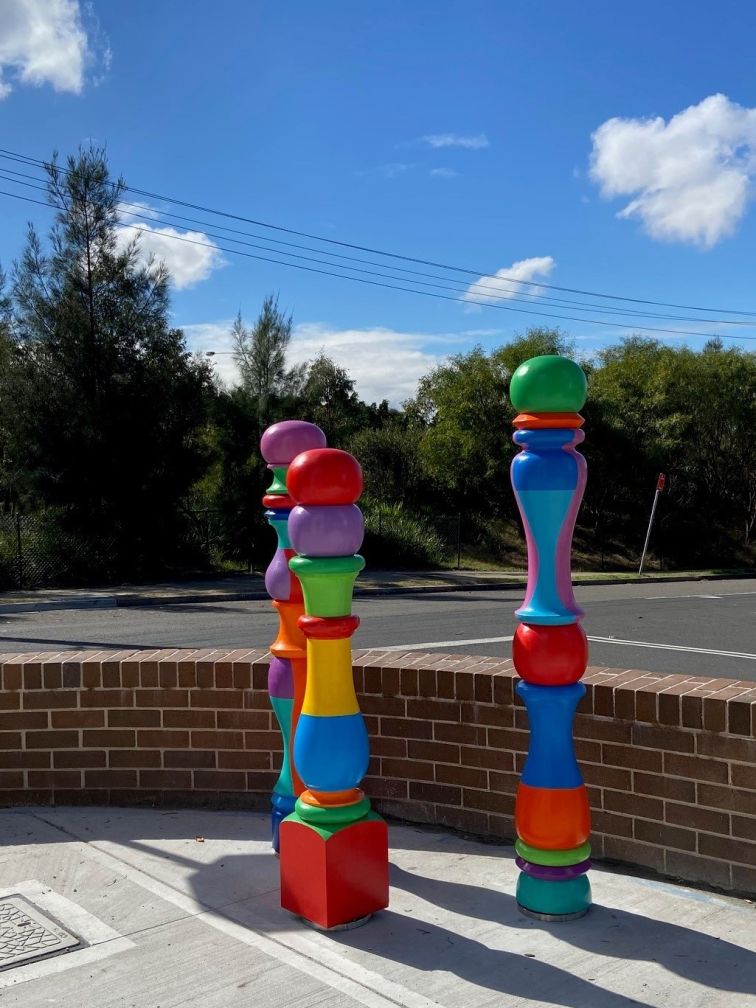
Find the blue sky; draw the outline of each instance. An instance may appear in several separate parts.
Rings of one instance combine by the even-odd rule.
[[[175,276],[174,317],[196,349],[228,350],[227,329],[238,309],[251,320],[266,293],[276,291],[297,322],[291,356],[301,360],[323,349],[351,371],[363,396],[401,401],[413,392],[418,377],[435,363],[478,342],[490,348],[531,325],[557,322],[504,309],[521,308],[607,320],[603,326],[561,321],[586,354],[622,335],[619,323],[756,336],[756,328],[612,316],[593,306],[568,312],[544,300],[578,296],[514,284],[515,279],[681,304],[756,312],[754,269],[756,218],[751,206],[756,168],[756,76],[752,65],[756,10],[750,2],[697,3],[485,2],[284,2],[170,0],[80,5],[76,0],[3,0],[0,27],[0,146],[38,158],[72,151],[89,138],[107,145],[111,167],[134,187],[329,238],[470,268],[471,275],[445,273],[440,281],[460,289],[483,277],[472,298],[485,306],[414,296],[208,249],[220,219],[197,213],[208,225],[123,218],[151,230],[141,241],[166,259]],[[0,259],[7,268],[21,247],[28,218],[44,229],[50,214],[41,207],[0,196]],[[193,213],[157,200],[145,200],[152,212]],[[221,375],[232,378],[232,359],[214,357]],[[0,189],[39,196],[3,179]],[[174,240],[191,228],[198,246]],[[238,222],[225,223],[260,235],[266,232]],[[528,305],[511,300],[530,291]]]

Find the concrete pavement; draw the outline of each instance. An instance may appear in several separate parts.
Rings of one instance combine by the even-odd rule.
[[[599,868],[592,873],[595,905],[586,919],[568,924],[544,924],[522,917],[513,898],[516,872],[511,848],[486,845],[431,831],[391,825],[392,906],[358,930],[328,935],[313,931],[278,908],[277,865],[269,850],[267,816],[245,812],[43,808],[0,811],[0,898],[19,892],[83,939],[83,947],[59,956],[0,972],[3,1006],[102,1008],[311,1008],[398,1008],[516,1008],[557,1005],[572,1008],[754,1008],[756,1004],[756,920],[753,904]]]

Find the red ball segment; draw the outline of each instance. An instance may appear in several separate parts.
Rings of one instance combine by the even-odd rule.
[[[363,486],[362,471],[356,459],[347,452],[332,448],[311,449],[298,455],[291,464],[287,473],[287,490],[296,503],[303,505],[341,505],[354,503],[360,496]]]
[[[577,682],[583,675],[588,662],[588,642],[582,626],[578,623],[557,626],[535,625],[523,623],[518,626],[513,641],[513,660],[517,672],[524,681],[538,685],[560,686]]]

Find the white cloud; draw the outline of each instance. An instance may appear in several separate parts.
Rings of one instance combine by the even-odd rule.
[[[619,213],[620,218],[639,217],[648,235],[656,239],[690,243],[709,248],[735,231],[745,213],[756,175],[756,108],[742,107],[722,94],[715,94],[673,116],[667,123],[663,118],[637,119],[613,118],[603,123],[592,135],[591,176],[606,197],[634,196]]]
[[[201,231],[182,231],[170,226],[156,227],[143,220],[144,216],[157,217],[159,213],[147,205],[131,203],[120,208],[120,214],[123,225],[116,229],[117,244],[121,249],[137,237],[140,260],[146,263],[152,259],[163,262],[170,273],[176,289],[188,288],[209,277],[214,270],[224,265],[222,253],[213,240]]]
[[[475,304],[492,304],[518,296],[537,297],[543,293],[542,287],[532,285],[532,281],[549,276],[556,264],[552,256],[530,258],[515,262],[510,266],[501,268],[493,275],[483,276],[469,286],[462,299],[470,303],[467,310],[476,311]]]
[[[419,379],[444,359],[444,355],[433,353],[427,349],[428,344],[460,343],[469,334],[444,334],[440,336],[400,332],[385,328],[337,329],[325,323],[311,322],[295,326],[287,357],[289,366],[311,360],[322,352],[347,371],[355,382],[358,395],[366,402],[379,402],[384,399],[397,406],[415,394]],[[216,372],[229,386],[238,383],[239,375],[234,359],[228,352],[232,350],[230,331],[233,322],[229,321],[182,326],[191,351],[214,351],[213,362]]]
[[[289,358],[292,363],[300,363],[313,358],[322,352],[346,369],[355,383],[358,394],[366,402],[379,402],[385,398],[394,405],[398,405],[415,394],[419,379],[443,359],[425,350],[423,345],[434,338],[421,334],[400,332],[380,327],[364,329],[335,329],[323,323],[304,323],[295,327],[290,345]]]
[[[474,150],[485,148],[491,145],[485,133],[482,132],[474,135],[465,135],[452,133],[432,134],[425,135],[420,138],[420,142],[436,149],[442,148],[457,147],[465,149]]]
[[[449,179],[457,177],[459,173],[452,169],[444,167],[430,169],[429,175],[434,178]]]
[[[18,83],[39,86],[50,83],[55,90],[80,94],[84,85],[84,71],[91,54],[86,33],[82,25],[80,6],[78,0],[3,0],[0,15],[0,100],[12,91],[12,85],[2,77],[10,71]]]

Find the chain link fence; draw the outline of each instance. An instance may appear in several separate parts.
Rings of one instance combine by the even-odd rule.
[[[17,511],[0,512],[0,589],[20,589],[69,586],[86,583],[94,576],[105,581],[113,569],[116,555],[116,542],[114,536],[89,539],[67,532],[59,526],[57,517],[45,512],[26,514]]]

